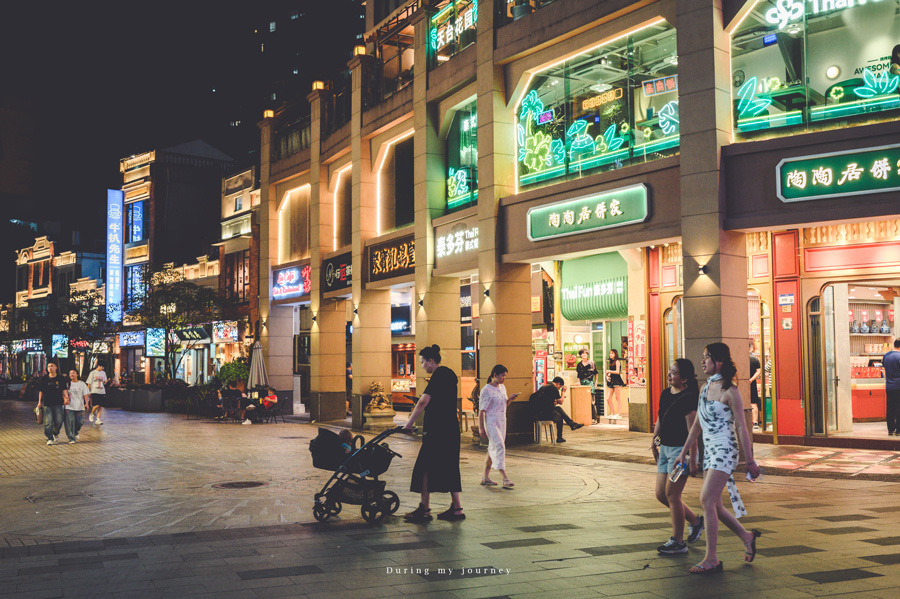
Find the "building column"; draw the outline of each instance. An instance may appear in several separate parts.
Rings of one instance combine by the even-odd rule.
[[[259,339],[265,357],[270,384],[282,392],[290,391],[290,400],[286,403],[293,408],[293,339],[295,317],[293,307],[272,305],[272,268],[278,264],[278,198],[273,196],[275,186],[270,184],[270,172],[272,152],[273,118],[264,118],[259,124],[261,132],[260,161],[260,204],[258,213],[260,232],[259,261]]]
[[[365,248],[368,241],[379,234],[376,228],[378,209],[377,179],[373,167],[370,143],[361,136],[363,97],[369,92],[367,83],[373,64],[373,56],[355,56],[348,65],[352,72],[352,98],[350,128],[351,151],[352,251],[353,278],[352,283],[353,334],[352,339],[353,372],[352,399],[353,424],[356,429],[362,426],[361,404],[367,397],[370,384],[377,380],[390,392],[391,370],[391,298],[389,290],[366,290],[366,278]]]
[[[345,365],[346,355],[345,331],[346,327],[345,300],[325,299],[321,297],[321,268],[323,257],[333,250],[334,229],[336,225],[333,216],[334,194],[329,190],[328,167],[321,164],[321,141],[327,124],[326,103],[332,94],[329,90],[314,90],[308,97],[311,111],[310,164],[310,224],[311,278],[310,311],[315,320],[311,323],[310,336],[311,349],[310,386],[310,416],[312,420],[323,421],[343,419],[346,413]]]
[[[442,364],[461,376],[460,329],[460,286],[458,277],[432,277],[435,255],[433,219],[444,214],[446,205],[445,159],[440,134],[440,116],[437,104],[428,104],[426,100],[428,77],[428,30],[434,10],[432,6],[423,6],[413,18],[416,42],[414,63],[423,67],[416,70],[413,86],[414,126],[414,165],[416,266],[414,303],[412,307],[416,320],[416,350],[435,344],[441,347]],[[417,368],[416,390],[421,395],[427,385],[424,371]]]
[[[509,369],[505,384],[509,394],[522,393],[508,409],[507,443],[530,441],[533,434],[532,420],[527,409],[527,400],[533,391],[532,376],[530,264],[504,264],[500,262],[498,235],[499,200],[514,193],[516,156],[514,146],[514,108],[507,105],[503,68],[494,64],[493,43],[495,13],[491,2],[480,0],[479,5],[476,44],[478,143],[479,285],[484,292],[471,299],[479,302],[479,344],[480,348],[479,377],[481,384],[485,385],[493,365],[500,363]]]
[[[678,38],[681,133],[681,186],[684,305],[685,356],[696,365],[700,379],[704,378],[699,366],[704,347],[711,342],[723,342],[729,345],[738,372],[739,390],[749,408],[749,375],[747,276],[746,241],[743,233],[724,230],[725,208],[724,187],[721,169],[721,146],[729,144],[732,118],[729,37],[724,31],[721,0],[688,1],[678,0],[677,15],[680,23],[691,23]]]

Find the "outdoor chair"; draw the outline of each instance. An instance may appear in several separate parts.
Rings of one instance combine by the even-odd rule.
[[[270,409],[263,409],[262,414],[263,422],[268,423],[270,420],[277,424],[277,420],[280,415],[283,423],[286,423],[283,413],[283,407],[281,402],[274,404]]]

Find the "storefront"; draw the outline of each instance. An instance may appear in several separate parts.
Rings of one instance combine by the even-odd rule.
[[[304,318],[301,314],[309,315],[310,294],[312,285],[310,260],[306,259],[285,265],[281,265],[272,270],[272,286],[270,292],[272,306],[288,306],[293,308],[293,340],[292,344],[293,364],[292,373],[295,377],[299,376],[300,388],[296,391],[296,377],[294,382],[295,392],[299,391],[299,397],[295,394],[296,401],[310,396],[311,341],[310,332],[311,322],[308,317]]]
[[[128,383],[143,384],[145,380],[146,365],[145,356],[146,331],[135,331],[120,332],[117,336],[117,351],[118,359],[116,376],[120,379],[120,383]]]
[[[248,346],[245,340],[247,325],[246,319],[242,320],[216,321],[212,323],[212,334],[213,352],[212,375],[217,374],[222,365],[232,362],[239,358],[248,358]]]
[[[177,358],[178,362],[176,377],[191,385],[204,384],[215,372],[212,362],[211,338],[206,327],[191,327],[174,331],[175,343],[181,346]]]

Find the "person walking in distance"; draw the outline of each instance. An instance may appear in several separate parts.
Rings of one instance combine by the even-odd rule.
[[[685,444],[677,458],[677,462],[683,463],[693,449],[702,430],[704,445],[704,464],[705,476],[700,498],[704,512],[706,531],[706,552],[703,560],[688,570],[694,575],[723,572],[723,564],[717,555],[719,520],[739,537],[744,545],[744,560],[752,563],[756,554],[756,539],[762,535],[758,530],[747,531],[737,519],[747,513],[731,473],[739,461],[738,435],[745,452],[747,473],[754,479],[760,475],[760,468],[753,458],[753,444],[743,416],[743,400],[733,381],[737,370],[731,357],[729,347],[723,343],[712,343],[705,348],[701,365],[703,372],[709,377],[700,395],[698,413]],[[734,513],[729,513],[723,505],[722,492],[727,485]]]
[[[69,372],[68,392],[65,402],[65,429],[70,444],[75,444],[79,439],[79,433],[83,425],[83,414],[86,407],[90,405],[90,396],[87,384],[79,380],[77,371],[73,369]]]
[[[38,408],[44,407],[44,433],[47,439],[47,445],[54,445],[58,440],[58,436],[64,424],[65,401],[67,396],[67,380],[58,374],[58,366],[53,362],[48,362],[48,373],[41,378],[38,387]]]
[[[419,507],[404,516],[407,522],[422,523],[431,521],[430,494],[436,492],[451,493],[451,507],[437,516],[441,520],[458,521],[466,518],[461,505],[461,478],[459,466],[460,446],[460,433],[457,415],[457,375],[449,368],[441,365],[440,346],[432,345],[419,351],[420,362],[426,373],[430,375],[429,383],[413,409],[407,422],[402,428],[403,432],[411,433],[416,419],[424,412],[423,441],[413,470],[410,491],[420,493],[421,498]]]
[[[898,428],[898,418],[900,418],[900,339],[894,339],[892,350],[885,354],[882,361],[886,388],[886,415],[888,435],[900,436],[900,428]]]
[[[89,417],[89,421],[98,425],[103,425],[101,417],[105,401],[105,388],[108,378],[105,372],[105,364],[99,361],[94,370],[89,373],[86,383],[88,386],[92,400],[92,409]]]
[[[621,417],[619,413],[619,388],[624,387],[625,384],[621,376],[621,365],[617,350],[613,349],[609,351],[608,368],[606,374],[606,384],[609,391],[609,398],[607,402],[606,416],[613,419],[617,419]]]
[[[704,528],[704,518],[695,514],[682,500],[682,493],[690,472],[700,472],[696,459],[696,450],[691,450],[688,464],[681,464],[685,472],[673,482],[670,475],[678,465],[675,460],[685,443],[696,416],[699,393],[699,389],[693,364],[688,359],[677,359],[670,367],[667,378],[669,387],[662,392],[659,401],[659,410],[651,450],[657,463],[656,496],[661,503],[669,508],[672,520],[672,536],[665,544],[657,548],[658,553],[666,555],[688,553],[688,543],[692,544],[698,540]],[[690,525],[688,536],[684,538],[685,521]]]
[[[497,483],[490,479],[489,475],[492,466],[499,471],[503,479],[502,485],[504,489],[512,489],[515,485],[507,476],[505,464],[506,412],[508,406],[519,394],[508,397],[504,383],[508,369],[504,366],[499,364],[494,366],[490,374],[488,383],[481,391],[479,403],[479,429],[481,438],[489,441],[488,450],[485,461],[484,473],[481,482],[482,486],[496,486]]]

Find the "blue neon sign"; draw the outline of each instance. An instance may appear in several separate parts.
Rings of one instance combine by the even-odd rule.
[[[143,239],[143,201],[140,202],[136,202],[130,206],[131,210],[131,231],[130,240],[133,242],[139,241]]]
[[[123,211],[124,193],[120,190],[107,190],[107,244],[106,261],[107,269],[106,292],[106,313],[108,322],[122,322],[122,308],[123,250]]]

